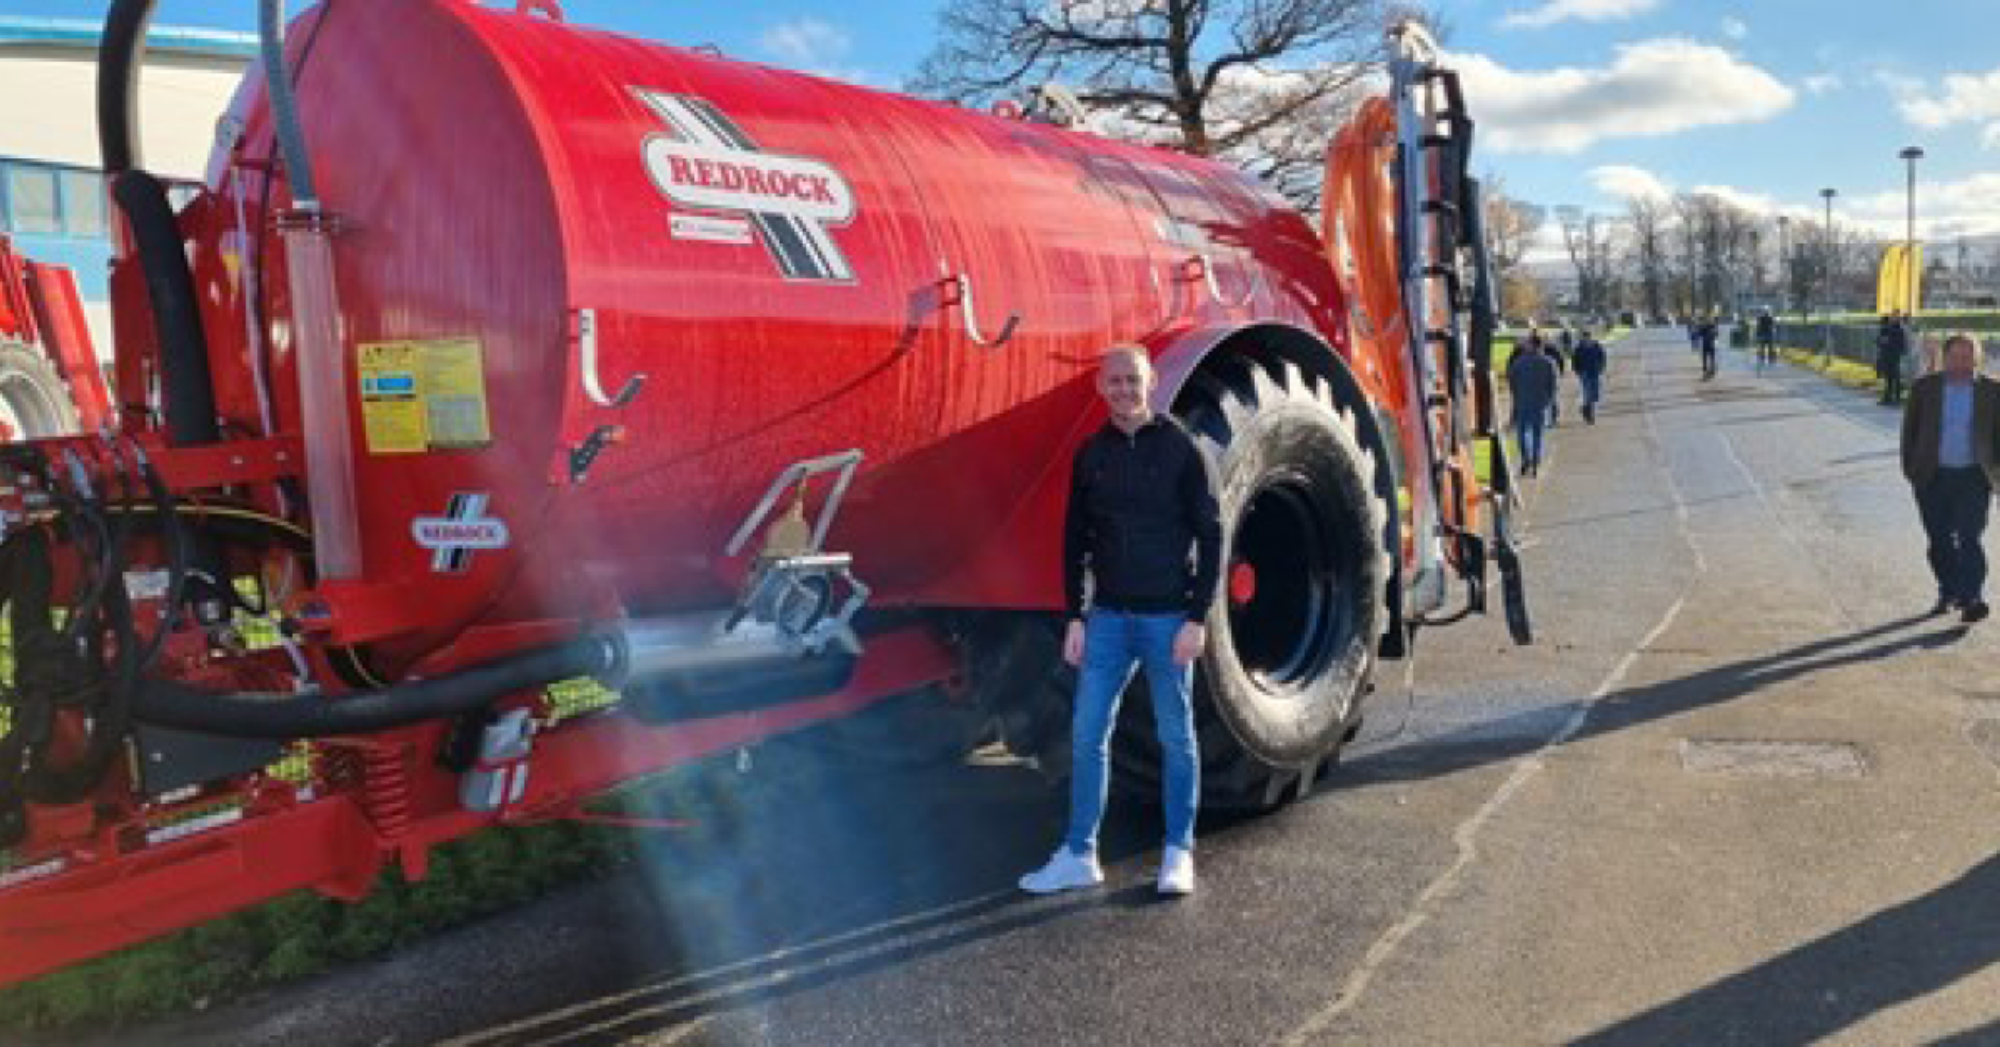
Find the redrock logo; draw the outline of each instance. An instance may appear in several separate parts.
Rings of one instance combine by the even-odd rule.
[[[854,272],[827,230],[850,222],[857,211],[853,192],[837,170],[819,160],[764,152],[725,114],[704,99],[635,89],[632,93],[661,119],[667,131],[647,137],[642,148],[644,165],[656,186],[670,201],[685,208],[745,215],[754,223],[784,276],[795,279],[852,281]]]
[[[509,544],[510,534],[504,521],[485,515],[490,498],[484,491],[452,494],[443,517],[421,517],[411,520],[411,535],[418,545],[433,552],[432,569],[440,573],[461,573],[469,569],[473,551],[505,548]]]
[[[505,527],[495,522],[463,523],[440,521],[420,521],[416,526],[416,536],[420,544],[427,546],[448,545],[462,545],[474,548],[488,549],[504,547],[508,537]]]

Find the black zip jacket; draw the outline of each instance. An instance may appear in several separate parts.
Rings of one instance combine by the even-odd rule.
[[[1218,505],[1205,461],[1189,433],[1168,416],[1158,415],[1130,436],[1108,423],[1083,443],[1074,456],[1065,527],[1064,559],[1067,608],[1073,618],[1084,614],[1086,570],[1092,579],[1091,607],[1134,613],[1182,613],[1191,621],[1202,621],[1213,601],[1219,576],[1221,530]]]

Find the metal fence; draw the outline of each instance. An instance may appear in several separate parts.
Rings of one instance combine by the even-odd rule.
[[[1775,336],[1779,345],[1830,354],[1872,368],[1876,364],[1878,324],[1779,322]],[[1905,362],[1905,371],[1911,374],[1922,374],[1938,368],[1944,337],[1962,332],[1946,319],[1918,333],[1918,346]],[[1962,331],[1977,340],[1981,348],[1982,369],[1991,374],[2000,374],[2000,333]]]

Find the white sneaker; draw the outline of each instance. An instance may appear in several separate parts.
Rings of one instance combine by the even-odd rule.
[[[1156,891],[1163,895],[1182,896],[1194,893],[1196,884],[1194,865],[1191,851],[1177,847],[1168,847],[1163,851]]]
[[[1034,894],[1047,894],[1098,886],[1105,880],[1096,855],[1079,856],[1062,846],[1043,867],[1022,877],[1019,881],[1020,890]]]

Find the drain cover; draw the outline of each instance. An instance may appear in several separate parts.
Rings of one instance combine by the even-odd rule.
[[[1768,740],[1685,739],[1681,741],[1680,754],[1683,768],[1692,772],[1783,777],[1829,777],[1858,778],[1865,775],[1867,766],[1859,747],[1851,743]]]

